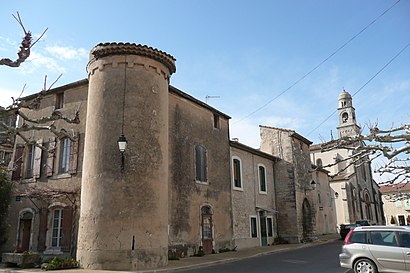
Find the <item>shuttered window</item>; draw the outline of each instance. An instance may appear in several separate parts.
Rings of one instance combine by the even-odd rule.
[[[196,181],[206,183],[207,181],[207,152],[205,147],[201,145],[196,145],[195,148],[195,153],[196,177]]]
[[[241,163],[240,159],[236,158],[234,158],[233,161],[233,180],[234,188],[242,188],[241,173]]]
[[[59,173],[67,173],[69,170],[70,161],[71,141],[69,138],[62,138],[60,142],[60,156]]]
[[[26,173],[25,177],[28,178],[34,177],[33,176],[34,163],[35,151],[35,145],[33,144],[29,144],[27,148],[28,154],[27,152],[26,167]]]

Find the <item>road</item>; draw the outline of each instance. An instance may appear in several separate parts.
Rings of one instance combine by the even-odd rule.
[[[265,255],[228,263],[214,265],[212,266],[194,269],[177,271],[175,272],[194,273],[222,272],[225,273],[285,273],[319,273],[349,273],[354,271],[339,267],[339,262],[338,255],[340,252],[342,243],[341,239],[336,241],[310,247],[301,248],[277,253],[273,253]]]

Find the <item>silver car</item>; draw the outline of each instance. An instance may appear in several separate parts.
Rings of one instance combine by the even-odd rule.
[[[339,256],[341,266],[347,268],[353,268],[355,273],[364,273],[393,272],[397,273],[404,272],[410,272],[410,227],[400,226],[363,226],[352,229],[346,237],[342,248],[342,252]]]

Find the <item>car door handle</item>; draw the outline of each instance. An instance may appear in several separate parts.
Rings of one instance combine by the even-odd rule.
[[[407,254],[409,257],[410,253],[410,252],[406,252],[406,256]]]

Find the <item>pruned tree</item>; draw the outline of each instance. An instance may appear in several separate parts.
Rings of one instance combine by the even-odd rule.
[[[0,65],[5,65],[11,67],[19,67],[21,63],[23,63],[30,56],[31,48],[41,39],[48,29],[46,28],[36,41],[32,42],[32,35],[31,31],[26,31],[21,18],[18,12],[17,11],[17,16],[13,15],[15,19],[19,24],[24,32],[24,36],[22,41],[20,44],[20,48],[17,54],[18,58],[14,61],[8,58],[4,58],[0,59]]]
[[[57,82],[61,76],[61,74],[51,85],[47,87],[47,76],[45,76],[43,89],[34,97],[29,99],[23,99],[22,96],[25,90],[26,85],[25,84],[18,98],[11,98],[12,101],[10,105],[6,107],[0,107],[0,134],[7,137],[3,139],[12,139],[14,141],[17,136],[27,143],[33,144],[42,149],[47,150],[44,146],[26,137],[24,133],[32,131],[49,131],[59,138],[66,137],[70,138],[73,142],[75,140],[74,136],[70,134],[63,128],[58,128],[56,125],[56,121],[63,120],[68,123],[78,124],[80,122],[79,117],[79,106],[76,111],[69,116],[65,115],[58,110],[55,110],[47,116],[43,116],[39,118],[32,118],[24,113],[27,110],[34,110],[38,109],[44,96],[53,86]],[[19,67],[30,55],[31,49],[43,36],[48,29],[47,27],[35,42],[32,41],[32,36],[31,31],[27,31],[23,24],[20,14],[17,11],[17,15],[12,17],[14,17],[21,27],[24,33],[24,37],[20,45],[20,49],[17,54],[18,58],[14,61],[8,58],[4,58],[0,60],[0,65],[5,65],[11,67]],[[20,120],[21,126],[17,127],[15,123],[16,119]],[[9,170],[13,168],[13,166],[9,166]]]
[[[384,158],[385,162],[374,171],[382,175],[386,174],[388,178],[383,184],[392,184],[410,181],[410,156],[410,125],[406,124],[386,130],[379,129],[376,124],[368,124],[369,133],[365,135],[361,134],[351,137],[344,137],[321,144],[322,151],[330,151],[336,149],[345,149],[351,151],[351,156],[343,159],[347,163],[345,167],[334,175],[338,175],[352,165],[359,166],[365,162],[369,162],[373,161],[377,158]],[[335,162],[322,167],[332,167],[340,162]]]

